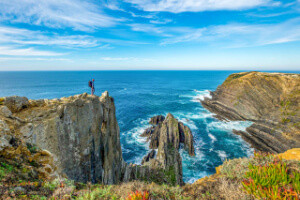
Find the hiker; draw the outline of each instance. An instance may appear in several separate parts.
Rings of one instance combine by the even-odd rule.
[[[95,90],[94,83],[94,79],[91,81],[89,81],[89,87],[91,87],[91,95],[94,95]]]

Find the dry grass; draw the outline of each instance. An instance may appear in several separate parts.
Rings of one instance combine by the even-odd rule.
[[[254,199],[249,195],[247,194],[243,191],[243,187],[240,181],[233,181],[225,177],[221,177],[219,180],[219,185],[218,183],[217,189],[218,193],[222,195],[220,196],[226,200],[250,200]]]

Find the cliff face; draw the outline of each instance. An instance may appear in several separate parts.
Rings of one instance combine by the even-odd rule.
[[[218,87],[216,91],[211,92],[212,98],[207,98],[201,102],[203,106],[212,112],[216,113],[217,118],[225,120],[245,120],[254,121],[253,125],[247,128],[246,132],[240,131],[234,131],[239,134],[254,147],[259,150],[276,153],[285,151],[291,148],[300,147],[300,74],[271,73],[253,72],[243,72],[230,75],[221,86]]]
[[[112,98],[105,92],[100,98],[95,96],[88,96],[87,94],[79,95],[73,97],[50,100],[33,100],[29,101],[25,98],[17,97],[10,97],[4,98],[2,110],[7,108],[13,112],[13,118],[6,114],[8,124],[12,126],[15,134],[23,137],[25,142],[47,150],[54,155],[54,160],[58,174],[65,174],[71,179],[84,182],[88,181],[95,182],[102,182],[106,184],[116,183],[121,177],[122,155],[119,134],[119,129],[115,114],[115,106]]]
[[[17,145],[14,150],[19,146],[27,151],[24,147],[38,148],[46,156],[45,152],[49,152],[49,157],[54,167],[49,170],[50,176],[65,175],[69,178],[78,182],[87,182],[109,184],[115,184],[121,182],[127,182],[133,180],[144,180],[162,182],[176,184],[183,184],[182,179],[182,169],[178,170],[176,175],[172,170],[172,177],[178,177],[181,181],[175,182],[169,177],[165,177],[164,172],[170,172],[169,168],[161,165],[141,166],[140,165],[128,164],[123,160],[121,148],[119,127],[115,115],[115,107],[113,98],[108,96],[108,92],[104,92],[101,97],[84,94],[65,98],[49,100],[45,99],[39,100],[29,100],[24,97],[10,97],[0,98],[0,157],[11,151],[12,138],[16,138],[21,145]],[[181,165],[181,159],[174,159],[173,165]]]

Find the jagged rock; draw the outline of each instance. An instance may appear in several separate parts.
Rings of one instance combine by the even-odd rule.
[[[151,127],[150,127],[146,129],[145,130],[140,136],[143,137],[149,137],[153,134],[155,127],[153,126]]]
[[[184,144],[184,148],[187,149],[188,149],[189,155],[194,156],[195,156],[195,152],[193,142],[194,144],[194,141],[192,133],[190,129],[181,122],[179,122],[179,127],[180,139],[180,143],[182,143]]]
[[[166,118],[162,115],[158,115],[153,117],[152,117],[149,122],[151,124],[156,125],[163,122],[165,119]]]
[[[145,130],[143,134],[140,136],[144,137],[148,137],[148,140],[150,140],[149,148],[152,149],[156,149],[159,147],[160,141],[160,135],[164,132],[166,132],[168,136],[169,140],[173,145],[175,149],[179,149],[180,145],[180,143],[184,143],[184,148],[188,150],[189,151],[189,155],[193,156],[195,155],[194,151],[194,147],[193,142],[194,144],[193,136],[191,130],[181,122],[178,122],[178,120],[174,118],[173,114],[168,113],[167,117],[161,116],[156,116],[150,119],[155,119],[149,121],[153,121],[158,122],[156,126],[153,126]],[[165,119],[162,121],[156,119],[158,119]]]
[[[299,122],[300,110],[300,74],[274,73],[252,72],[241,72],[229,76],[222,85],[218,87],[215,92],[211,92],[212,99],[206,98],[201,102],[203,106],[212,112],[217,114],[219,119],[232,120],[246,120],[255,122],[251,126],[246,129],[246,132],[240,131],[233,131],[240,135],[254,147],[258,150],[276,153],[283,152],[291,148],[300,147],[300,126]]]
[[[12,113],[7,106],[0,106],[0,115],[1,115],[8,118],[12,116]]]
[[[154,158],[156,154],[155,150],[151,150],[142,160],[141,164],[143,165],[145,163],[151,161],[149,160]]]
[[[7,106],[12,112],[18,112],[22,110],[22,109],[27,107],[29,104],[29,102],[27,98],[26,97],[12,96],[10,97],[5,97],[3,103],[3,105]]]
[[[167,172],[168,170],[168,175],[169,175],[173,185],[183,185],[184,183],[182,179],[182,162],[181,157],[178,151],[179,150],[174,147],[174,145],[170,139],[171,139],[168,134],[169,133],[165,131],[160,134],[160,142],[157,153],[156,160],[158,160],[160,164],[159,166],[162,166]]]

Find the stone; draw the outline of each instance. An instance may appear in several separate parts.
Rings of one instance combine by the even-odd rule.
[[[155,157],[156,153],[156,151],[155,150],[151,150],[142,160],[141,164],[143,165],[144,163],[148,162]]]
[[[10,97],[5,97],[4,100],[3,105],[7,106],[12,112],[18,112],[22,110],[24,108],[28,107],[29,103],[28,99],[26,97],[12,96]]]
[[[7,106],[0,106],[0,115],[4,116],[4,117],[8,118],[12,116],[12,113]]]
[[[15,193],[19,195],[24,194],[26,193],[26,189],[23,189],[25,188],[18,186],[20,187],[15,187],[14,190]]]
[[[12,147],[12,144],[11,146],[10,141],[12,137],[9,135],[0,135],[0,152],[4,150],[6,148]]]

